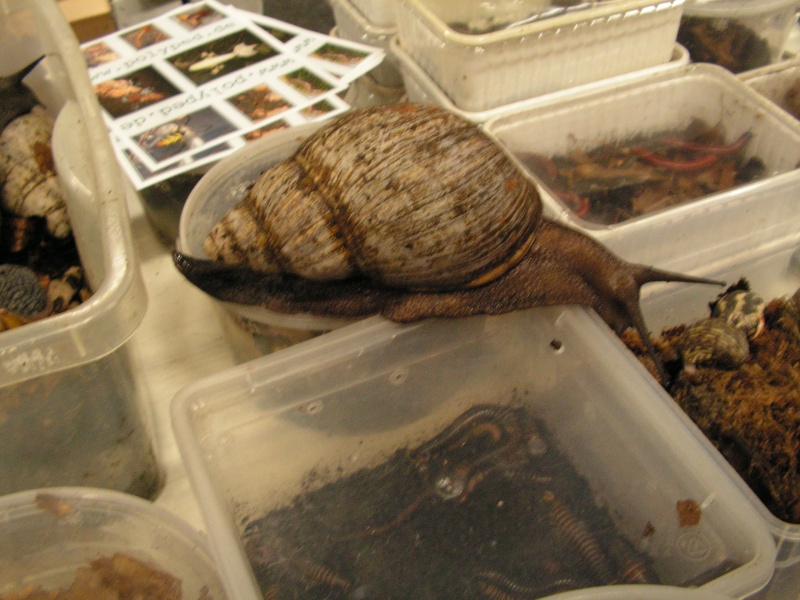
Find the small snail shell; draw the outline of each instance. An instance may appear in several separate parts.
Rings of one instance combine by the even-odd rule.
[[[718,299],[712,308],[712,317],[720,318],[743,330],[750,340],[754,339],[763,331],[765,324],[764,317],[765,301],[761,296],[750,290],[739,289],[729,292]]]
[[[47,301],[46,293],[39,281],[37,274],[28,267],[10,264],[2,264],[0,268],[0,309],[28,317],[33,315],[45,309]]]
[[[498,147],[475,127],[450,113],[417,104],[404,109],[349,113],[323,135],[314,136],[294,157],[266,171],[256,180],[246,201],[212,230],[203,249],[211,259],[243,263],[259,271],[290,273],[313,280],[338,280],[360,274],[382,284],[407,289],[453,289],[479,285],[500,275],[520,259],[532,242],[541,212],[537,191]],[[431,156],[448,156],[449,170],[430,160]],[[365,132],[385,132],[366,138]]]
[[[681,334],[676,343],[682,357],[685,369],[690,372],[695,370],[697,366],[709,366],[719,368],[735,369],[742,365],[749,356],[749,343],[746,335],[743,330],[720,318],[709,318],[698,321],[690,326]]]

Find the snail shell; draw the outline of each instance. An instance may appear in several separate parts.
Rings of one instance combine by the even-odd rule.
[[[754,339],[763,331],[765,324],[764,317],[765,301],[760,295],[750,290],[741,289],[732,291],[720,297],[714,305],[712,311],[712,317],[720,318],[743,330],[750,340]]]
[[[346,279],[358,274],[387,286],[408,289],[454,289],[479,285],[502,275],[522,257],[534,239],[542,209],[535,186],[524,177],[499,147],[477,128],[454,115],[431,106],[409,104],[351,113],[322,129],[291,158],[265,171],[256,181],[245,201],[228,214],[210,233],[203,248],[210,258],[247,266],[258,271],[291,273],[312,280]],[[450,169],[443,169],[430,156],[447,156]],[[381,135],[364,136],[379,130]]]
[[[0,201],[5,209],[15,215],[23,217],[45,217],[48,231],[57,238],[66,238],[71,232],[63,191],[54,168],[51,146],[53,120],[42,106],[35,106],[31,111],[11,121],[0,134]]]
[[[0,309],[28,317],[33,315],[45,309],[47,301],[46,293],[39,281],[37,274],[28,267],[10,264],[2,264],[0,268]]]
[[[749,343],[746,335],[743,330],[720,318],[707,318],[699,321],[690,326],[681,334],[676,343],[682,357],[685,369],[691,372],[698,366],[709,366],[719,368],[735,369],[742,365],[749,357]]]

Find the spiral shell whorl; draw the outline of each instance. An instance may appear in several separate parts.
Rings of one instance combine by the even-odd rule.
[[[726,369],[735,369],[742,365],[749,357],[749,343],[745,332],[722,318],[713,317],[702,319],[693,324],[686,329],[677,341],[678,348],[681,354],[686,369],[692,371],[698,366],[709,366]]]
[[[503,273],[523,255],[536,233],[542,209],[535,188],[496,144],[470,123],[434,106],[401,105],[353,111],[320,129],[305,142],[293,157],[260,175],[249,196],[234,212],[248,211],[267,233],[261,238],[248,227],[244,230],[248,255],[265,243],[267,258],[246,258],[246,265],[262,264],[262,270],[281,270],[314,279],[342,279],[358,272],[387,286],[417,289],[453,289],[483,283]],[[229,224],[216,227],[206,248],[210,257],[227,259],[243,252],[223,249],[239,233],[228,216]]]
[[[52,135],[54,122],[42,106],[36,106],[29,112],[10,122],[0,134],[0,204],[11,213],[22,217],[38,216],[46,218],[48,231],[57,238],[66,238],[71,232],[64,194],[54,166],[50,142]]]
[[[327,210],[318,193],[305,182],[305,172],[293,161],[284,161],[267,170],[257,179],[245,200],[232,210],[214,227],[204,243],[204,251],[211,258],[234,264],[242,264],[259,271],[292,273],[311,279],[342,279],[354,273],[339,239],[326,221]]]

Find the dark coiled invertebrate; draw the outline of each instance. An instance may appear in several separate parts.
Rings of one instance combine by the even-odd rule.
[[[566,542],[577,554],[583,558],[598,581],[605,584],[613,581],[610,564],[594,535],[588,530],[585,524],[575,516],[570,508],[560,500],[550,490],[542,495],[541,501],[548,509],[550,518]]]

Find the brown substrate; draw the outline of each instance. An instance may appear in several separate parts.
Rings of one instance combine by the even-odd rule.
[[[62,589],[47,590],[35,584],[30,584],[19,590],[5,594],[0,594],[0,600],[106,600],[182,600],[181,580],[150,564],[123,553],[118,553],[108,557],[100,557],[90,562],[88,566],[77,569],[75,578],[68,588]]]
[[[750,344],[751,356],[741,368],[734,370],[700,367],[693,374],[684,371],[674,347],[675,341],[685,326],[665,330],[655,344],[673,378],[668,390],[681,407],[726,458],[771,512],[781,520],[796,524],[800,523],[800,369],[800,333],[797,325],[790,315],[787,302],[778,298],[768,304],[765,311],[766,329]],[[653,373],[652,363],[646,355],[637,334],[630,332],[623,335],[623,340]]]

